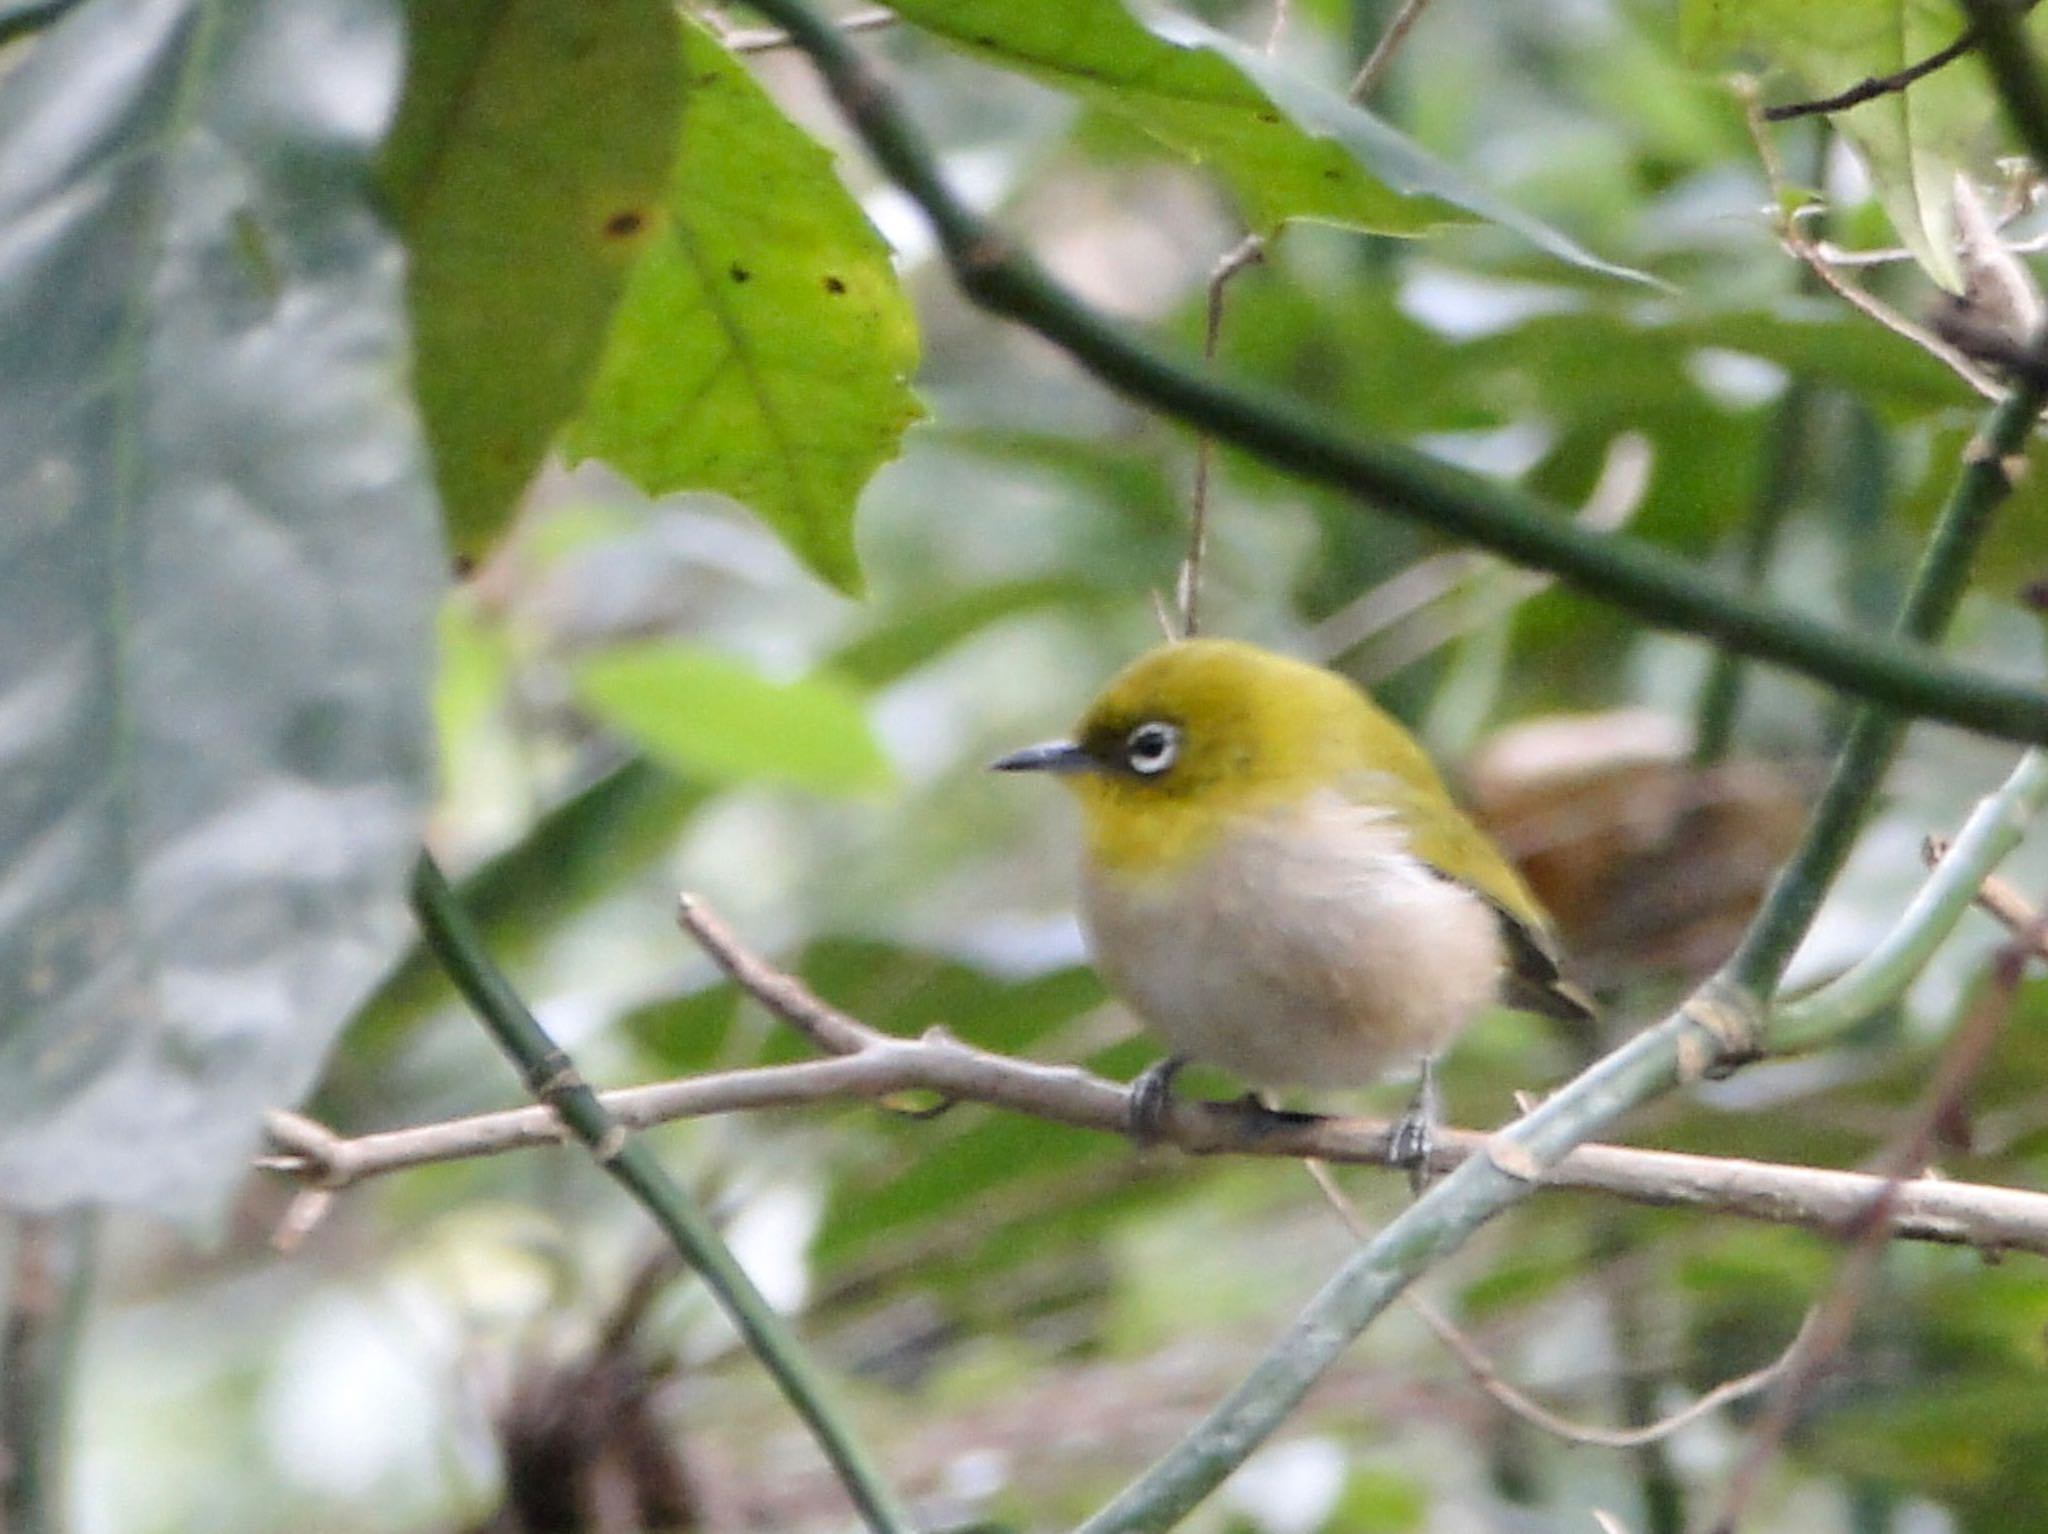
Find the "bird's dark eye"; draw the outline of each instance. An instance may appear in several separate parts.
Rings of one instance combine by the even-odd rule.
[[[1143,776],[1156,776],[1172,766],[1177,757],[1181,739],[1180,730],[1174,725],[1161,721],[1152,721],[1138,725],[1126,737],[1124,748],[1125,761],[1132,771]]]

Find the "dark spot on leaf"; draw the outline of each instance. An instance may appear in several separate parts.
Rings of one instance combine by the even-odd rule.
[[[2048,576],[2023,586],[2020,596],[2022,602],[2035,611],[2048,612]]]
[[[464,580],[474,573],[477,563],[474,557],[467,554],[455,554],[451,560],[453,575],[457,580]]]
[[[749,281],[753,275],[750,270],[735,262],[729,269],[729,274],[732,281],[737,284],[743,284]]]
[[[624,239],[637,233],[645,226],[645,216],[640,210],[628,208],[614,213],[606,221],[604,228],[606,236],[613,239]]]
[[[1259,122],[1271,125],[1276,125],[1282,121],[1278,113],[1270,110],[1260,110],[1256,115]]]
[[[1327,167],[1322,174],[1324,180],[1333,182],[1340,180],[1342,175],[1341,171],[1335,167]]]
[[[997,41],[993,36],[985,34],[978,34],[971,39],[974,45],[985,48],[994,49],[998,46]]]
[[[845,282],[838,275],[827,274],[823,280],[823,288],[829,293],[835,295],[844,294],[847,290]]]
[[[720,84],[720,76],[714,72],[706,72],[697,76],[692,83],[696,88],[708,88]]]

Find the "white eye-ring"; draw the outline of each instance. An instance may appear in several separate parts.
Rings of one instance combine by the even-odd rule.
[[[1169,769],[1177,758],[1181,742],[1181,732],[1177,726],[1163,721],[1148,721],[1133,728],[1125,739],[1124,759],[1132,771],[1142,776],[1155,776]]]

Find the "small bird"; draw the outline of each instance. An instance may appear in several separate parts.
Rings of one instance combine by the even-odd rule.
[[[1191,638],[1147,652],[1111,681],[1084,714],[1073,739],[1034,746],[996,760],[994,770],[1058,773],[1079,799],[1086,823],[1080,906],[1091,953],[1108,986],[1172,1051],[1133,1085],[1132,1134],[1155,1138],[1175,1073],[1192,1060],[1223,1067],[1256,1087],[1366,1085],[1401,1067],[1420,1065],[1422,1081],[1390,1149],[1420,1185],[1440,1111],[1432,1069],[1439,1054],[1477,1013],[1493,1002],[1574,1022],[1592,1016],[1588,1001],[1561,977],[1556,942],[1538,902],[1492,841],[1456,807],[1417,741],[1346,677],[1245,643]]]

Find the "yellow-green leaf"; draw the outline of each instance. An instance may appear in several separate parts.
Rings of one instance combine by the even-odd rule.
[[[582,402],[633,262],[655,226],[673,155],[682,88],[673,9],[663,0],[411,0],[406,94],[385,153],[385,181],[407,235],[417,395],[430,438],[451,544],[464,556],[480,555],[501,530],[560,427]]]
[[[897,282],[888,249],[834,173],[828,153],[786,119],[743,67],[704,31],[684,28],[688,91],[666,218],[633,274],[585,412],[566,434],[572,456],[604,458],[652,494],[687,489],[723,491],[767,521],[819,576],[848,591],[860,584],[851,525],[857,496],[876,468],[896,454],[903,431],[921,412],[907,382],[919,355],[914,318]]]
[[[785,683],[772,682],[739,660],[700,648],[658,642],[608,652],[585,663],[576,674],[576,689],[585,706],[660,762],[688,778],[719,783],[782,782],[822,793],[850,793],[886,784],[891,771],[869,729],[858,696],[843,684],[822,675]]]

